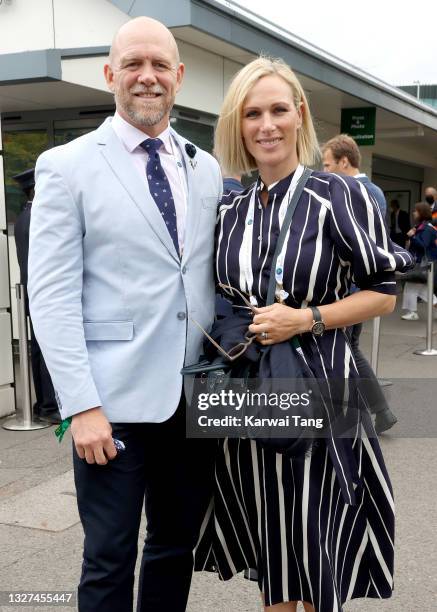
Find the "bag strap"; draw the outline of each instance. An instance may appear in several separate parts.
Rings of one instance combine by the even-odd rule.
[[[277,259],[282,249],[288,230],[290,226],[297,203],[312,172],[311,168],[305,168],[295,188],[293,195],[289,204],[287,210],[281,229],[273,257],[272,267],[270,273],[269,283],[266,304],[267,306],[271,305],[275,302],[276,282],[275,272]]]

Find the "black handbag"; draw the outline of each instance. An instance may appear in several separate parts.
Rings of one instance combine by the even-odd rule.
[[[250,388],[253,369],[250,364],[246,364],[242,367],[238,362],[227,361],[224,357],[219,356],[212,361],[204,359],[197,363],[183,368],[180,373],[185,376],[194,376],[202,385],[203,389],[209,393],[219,393],[223,390],[234,389],[239,386],[243,391]],[[276,280],[275,275],[276,261],[282,249],[297,204],[312,171],[306,167],[297,184],[287,210],[276,245],[270,277],[266,305],[272,305],[275,301]],[[273,436],[257,436],[254,430],[247,430],[246,434],[248,438],[256,439],[260,445],[279,453],[291,456],[299,455],[308,450],[313,442],[311,438],[303,435],[303,427],[301,431],[296,431],[293,438],[280,438]],[[311,373],[301,361],[300,357],[296,355],[293,378],[313,378]],[[295,353],[299,348],[298,340],[295,336],[290,342]]]
[[[400,280],[404,282],[413,282],[423,284],[427,284],[427,278],[428,262],[423,260],[415,264],[414,268],[404,273],[400,273],[399,276]]]

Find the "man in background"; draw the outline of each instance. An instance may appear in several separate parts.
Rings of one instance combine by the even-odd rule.
[[[361,155],[358,146],[352,138],[345,134],[341,134],[327,141],[322,149],[323,157],[323,167],[325,171],[352,176],[364,185],[374,203],[380,211],[384,219],[386,212],[386,202],[382,190],[369,179],[365,174],[360,172]],[[347,328],[354,357],[360,376],[367,381],[367,398],[371,412],[375,414],[375,429],[378,434],[389,429],[396,423],[397,419],[388,406],[383,393],[371,367],[359,348],[359,340],[363,325],[360,323]],[[357,287],[351,290],[358,291]]]
[[[358,147],[354,140],[349,136],[345,134],[341,134],[326,142],[323,148],[323,165],[324,171],[329,172],[344,174],[352,176],[364,184],[367,190],[373,197],[380,209],[383,217],[385,218],[387,206],[384,194],[382,190],[368,178],[366,174],[361,172],[359,168],[361,163],[361,155]]]
[[[244,186],[241,181],[241,175],[230,176],[224,175],[223,182],[223,193],[226,194],[232,191],[238,194],[244,190]]]
[[[26,313],[30,318],[31,340],[31,362],[36,401],[33,407],[33,414],[45,421],[56,424],[61,420],[50,375],[40,348],[35,336],[31,319],[29,315],[29,310],[27,294],[29,244],[29,232],[31,217],[31,210],[35,184],[33,168],[14,176],[13,179],[19,184],[27,199],[16,221],[14,231],[17,256],[20,272],[20,283],[24,286],[25,292]]]
[[[432,219],[433,225],[437,226],[437,190],[432,186],[427,186],[424,193],[425,197],[425,201],[431,206],[432,214]]]
[[[408,236],[407,235],[411,225],[409,216],[407,212],[400,209],[399,201],[395,199],[390,202],[391,217],[390,215],[390,236],[391,240],[400,246],[405,247]]]

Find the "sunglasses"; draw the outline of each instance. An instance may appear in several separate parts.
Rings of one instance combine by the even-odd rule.
[[[255,340],[257,336],[248,331],[244,336],[244,340],[227,351],[216,342],[194,318],[190,317],[190,319],[202,332],[205,336],[222,355],[232,362],[239,358]],[[241,291],[232,287],[232,286],[219,283],[219,287],[232,293],[234,292],[241,298],[246,308],[250,309],[255,314],[256,311],[254,307]]]

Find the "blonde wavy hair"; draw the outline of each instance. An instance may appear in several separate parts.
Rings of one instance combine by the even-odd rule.
[[[302,127],[298,130],[297,143],[297,154],[300,163],[307,166],[315,164],[321,155],[307,99],[302,86],[294,73],[281,58],[259,57],[242,68],[233,78],[223,102],[215,134],[214,152],[225,172],[231,175],[247,174],[256,169],[256,162],[252,155],[248,152],[242,136],[241,125],[243,106],[248,93],[258,80],[265,76],[276,75],[288,83],[291,89],[296,109],[301,108],[302,118]]]

